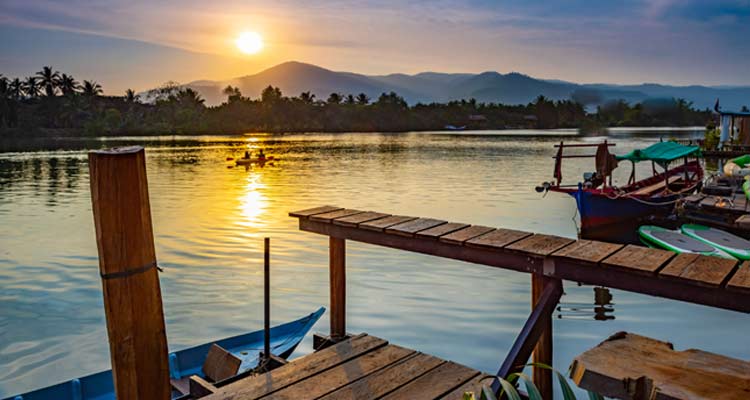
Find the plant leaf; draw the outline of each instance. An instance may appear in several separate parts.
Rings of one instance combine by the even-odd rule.
[[[507,380],[502,378],[498,378],[503,388],[503,391],[509,400],[522,400],[514,385]]]
[[[550,366],[543,363],[531,363],[527,365],[529,365],[551,370],[555,373],[557,377],[563,393],[563,400],[577,400],[575,395],[568,383],[566,377],[556,370]]]
[[[592,391],[587,391],[587,392],[589,399],[590,400],[605,400],[603,396],[597,393],[591,392]]]
[[[497,400],[497,398],[495,394],[491,388],[487,386],[483,386],[481,391],[480,400]]]
[[[533,382],[533,380],[527,375],[523,373],[514,373],[508,376],[508,381],[514,381],[519,378],[523,381],[529,397],[529,400],[544,400],[540,393],[538,389]]]

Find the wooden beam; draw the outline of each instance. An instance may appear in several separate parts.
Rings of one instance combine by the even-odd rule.
[[[553,356],[552,314],[559,300],[559,296],[547,299],[543,299],[544,290],[547,284],[555,285],[552,278],[548,278],[540,274],[532,274],[532,311],[540,306],[542,301],[550,301],[553,303],[548,313],[541,315],[538,322],[541,332],[533,353],[533,362],[552,366]],[[543,398],[552,399],[552,371],[541,367],[533,366],[533,380],[540,392]],[[548,304],[543,306],[551,306]]]
[[[544,277],[544,286],[530,315],[499,370],[496,376],[505,378],[511,373],[521,371],[531,355],[540,339],[550,323],[552,314],[563,292],[561,281],[557,279]],[[501,387],[499,382],[496,378],[492,384],[492,389],[498,394]],[[551,344],[549,348],[550,352],[549,356],[551,361]],[[537,375],[535,370],[535,384]],[[543,397],[546,392],[542,392]]]
[[[167,345],[159,280],[157,271],[146,172],[145,153],[141,146],[89,152],[90,182],[95,226],[112,367],[116,397],[121,400],[167,400],[171,398]]]
[[[335,339],[346,337],[346,326],[345,322],[346,304],[346,281],[345,248],[345,240],[340,238],[329,237],[329,266],[330,288],[330,303],[331,315],[330,319],[331,327],[331,339]]]

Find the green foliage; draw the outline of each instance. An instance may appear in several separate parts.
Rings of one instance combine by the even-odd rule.
[[[530,377],[522,373],[514,373],[505,378],[498,378],[502,389],[497,397],[489,386],[483,386],[478,400],[496,400],[504,397],[510,400],[521,400],[520,394],[516,388],[519,380],[523,381],[529,400],[544,400]],[[562,374],[546,364],[538,363],[531,363],[526,366],[533,366],[550,370],[557,376],[563,395],[563,400],[576,400],[576,396],[565,378]],[[589,400],[605,400],[602,396],[596,393],[588,392],[588,396]],[[465,400],[476,400],[476,395],[472,392],[465,392],[463,398]]]
[[[706,128],[705,134],[705,138],[703,148],[706,149],[717,149],[720,139],[720,129],[715,127],[713,128]]]

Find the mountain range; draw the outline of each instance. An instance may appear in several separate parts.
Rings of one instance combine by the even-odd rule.
[[[508,104],[527,104],[541,94],[554,100],[575,99],[589,106],[605,103],[610,100],[621,99],[632,103],[654,98],[682,98],[692,102],[696,108],[712,108],[718,97],[724,109],[738,109],[745,105],[750,106],[750,86],[676,86],[647,83],[635,85],[601,84],[581,84],[557,80],[538,79],[516,72],[504,74],[497,72],[485,72],[477,74],[424,72],[413,75],[402,74],[372,75],[333,71],[314,65],[290,61],[275,66],[255,74],[222,81],[200,80],[185,85],[198,91],[209,105],[216,105],[226,100],[222,90],[228,85],[239,87],[244,96],[258,98],[262,89],[270,85],[279,87],[284,95],[295,96],[306,91],[314,93],[318,99],[325,100],[330,93],[353,94],[365,93],[374,100],[382,93],[393,91],[404,97],[410,104],[436,102],[474,98],[480,102],[492,102]]]

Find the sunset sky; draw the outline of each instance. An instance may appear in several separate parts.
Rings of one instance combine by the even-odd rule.
[[[750,85],[750,0],[684,1],[663,0],[647,1],[420,1],[324,1],[174,0],[168,1],[1,0],[0,11],[0,73],[10,77],[30,75],[46,64],[80,78],[100,81],[107,94],[118,94],[130,87],[142,91],[169,80],[185,83],[201,79],[226,79],[255,73],[284,61],[294,60],[316,64],[330,69],[372,74],[431,71],[453,72],[516,71],[538,77],[582,82]],[[257,32],[264,40],[263,50],[253,55],[242,54],[234,43],[237,36],[246,31]]]

